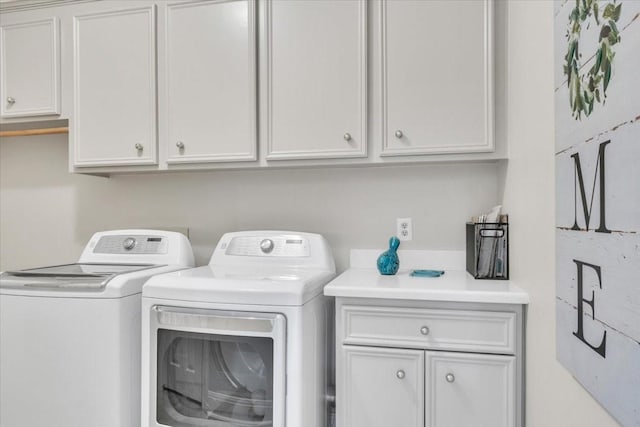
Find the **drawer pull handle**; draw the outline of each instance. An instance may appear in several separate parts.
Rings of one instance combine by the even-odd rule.
[[[428,327],[427,326],[423,326],[422,328],[421,326],[420,332],[421,334],[426,336],[427,335],[428,335],[430,331]]]
[[[139,143],[136,143],[135,146],[134,146],[137,151],[142,151],[143,149],[143,145]]]
[[[455,381],[455,376],[451,373],[447,373],[449,374],[446,374],[445,378],[447,382],[452,383]]]
[[[6,100],[9,105],[11,105],[15,104],[16,100],[15,99],[11,97],[7,97],[7,99]]]
[[[402,370],[398,370],[396,373],[397,378],[400,379],[404,379],[405,377],[405,372]]]

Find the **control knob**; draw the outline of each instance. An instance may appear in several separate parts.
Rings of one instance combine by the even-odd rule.
[[[260,248],[263,253],[267,254],[271,252],[274,248],[274,244],[273,240],[269,239],[263,239],[260,243]]]
[[[129,250],[133,249],[136,245],[137,242],[135,238],[131,237],[127,238],[123,241],[123,246],[125,250]]]

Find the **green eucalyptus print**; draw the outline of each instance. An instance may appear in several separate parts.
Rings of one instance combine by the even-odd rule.
[[[567,77],[572,115],[576,120],[580,120],[583,114],[588,117],[592,113],[594,106],[594,102],[605,103],[607,89],[610,82],[612,71],[612,65],[615,54],[613,47],[621,41],[617,23],[620,17],[622,4],[616,4],[616,0],[606,4],[601,11],[599,0],[577,0],[569,18],[569,28],[566,35],[568,42],[567,53],[565,57],[564,73]],[[600,29],[598,49],[593,57],[589,57],[587,61],[594,59],[594,64],[587,71],[580,74],[582,66],[579,42],[582,28],[591,25],[593,19]]]

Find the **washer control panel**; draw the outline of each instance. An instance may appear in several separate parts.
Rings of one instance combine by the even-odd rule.
[[[166,254],[168,249],[168,243],[166,238],[162,236],[148,235],[107,235],[100,238],[93,249],[93,253],[110,254]]]
[[[136,239],[132,237],[129,237],[125,239],[123,243],[123,246],[125,250],[131,250],[136,246],[137,242],[137,240]]]
[[[271,235],[269,236],[241,236],[235,237],[229,242],[220,242],[220,249],[225,250],[225,255],[246,256],[294,257],[307,257],[310,255],[309,242],[305,237],[297,235]]]

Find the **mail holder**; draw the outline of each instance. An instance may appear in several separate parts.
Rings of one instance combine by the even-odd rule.
[[[507,280],[509,276],[509,266],[508,223],[466,223],[466,269],[475,279]]]

